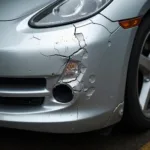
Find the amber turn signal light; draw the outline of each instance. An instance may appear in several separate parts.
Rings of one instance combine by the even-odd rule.
[[[120,21],[119,23],[122,28],[127,29],[134,27],[139,25],[141,21],[141,18],[139,17],[137,18],[131,19]]]

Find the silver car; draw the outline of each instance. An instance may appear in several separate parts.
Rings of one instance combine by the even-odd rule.
[[[5,127],[23,129],[36,131],[60,133],[76,133],[83,132],[105,128],[121,121],[138,130],[144,130],[150,128],[150,0],[37,0],[0,0],[0,98],[0,126]]]

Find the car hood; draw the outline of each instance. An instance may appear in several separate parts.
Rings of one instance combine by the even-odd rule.
[[[39,9],[43,7],[49,3],[53,2],[55,0],[0,0],[0,21],[11,20],[13,20],[21,17],[31,13],[38,10]]]

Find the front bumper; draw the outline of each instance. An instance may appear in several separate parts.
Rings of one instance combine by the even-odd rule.
[[[0,47],[0,77],[19,78],[36,78],[40,77],[46,79],[46,86],[42,89],[18,90],[10,89],[0,89],[0,97],[44,97],[44,101],[43,105],[36,107],[30,107],[6,106],[0,105],[0,125],[3,126],[31,130],[51,132],[67,133],[78,132],[83,132],[103,128],[117,122],[121,119],[119,112],[123,107],[125,82],[126,78],[127,66],[136,29],[137,28],[126,30],[122,29],[117,22],[111,22],[99,14],[97,16],[85,21],[71,25],[61,27],[46,29],[32,29],[28,27],[28,18],[11,22],[1,22],[0,25],[1,38]],[[74,95],[74,99],[68,103],[60,103],[55,100],[52,93],[53,88],[57,85],[62,83],[67,85],[72,88]],[[68,82],[61,79],[62,74],[68,60],[73,60],[81,62],[81,72],[77,79]]]

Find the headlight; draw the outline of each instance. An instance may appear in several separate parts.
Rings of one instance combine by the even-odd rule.
[[[111,2],[114,0],[50,0],[53,1],[51,4],[31,18],[30,22],[29,20],[29,25],[31,25],[33,27],[48,27],[62,25],[71,23],[83,20],[94,15],[100,11],[105,7]]]

